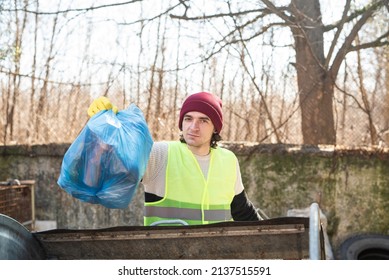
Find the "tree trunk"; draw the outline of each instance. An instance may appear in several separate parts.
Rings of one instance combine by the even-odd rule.
[[[327,75],[327,71],[324,67],[325,63],[323,35],[323,26],[321,22],[321,16],[319,0],[306,1],[304,0],[292,0],[291,5],[291,10],[294,16],[295,24],[291,28],[295,40],[296,62],[296,67],[298,79],[299,99],[301,108],[302,128],[303,140],[304,144],[336,144],[336,135],[334,126],[333,109],[333,77]]]

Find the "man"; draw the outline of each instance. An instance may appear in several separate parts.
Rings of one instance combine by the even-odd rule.
[[[221,140],[220,134],[223,124],[222,102],[217,96],[206,92],[200,92],[191,95],[185,100],[180,111],[179,122],[179,128],[181,132],[180,141],[162,142],[155,142],[151,152],[147,168],[142,181],[145,191],[145,206],[144,225],[150,225],[177,220],[181,220],[190,225],[205,224],[232,220],[237,221],[253,221],[262,219],[246,195],[243,185],[238,161],[236,157],[231,151],[217,146],[217,142]],[[117,107],[113,106],[106,97],[101,97],[92,103],[88,111],[89,117],[101,110],[110,109],[117,112]]]

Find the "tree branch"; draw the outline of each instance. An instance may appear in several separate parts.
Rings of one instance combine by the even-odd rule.
[[[117,23],[120,25],[124,25],[126,26],[135,24],[139,23],[150,22],[167,14],[171,11],[173,10],[180,5],[180,3],[178,4],[168,8],[167,10],[161,13],[156,15],[156,16],[146,19],[141,19],[128,23]]]
[[[346,4],[345,4],[341,20],[339,24],[337,26],[337,30],[331,43],[326,60],[324,67],[326,69],[328,69],[328,64],[329,66],[330,61],[336,45],[342,30],[343,30],[343,27],[347,20],[347,14],[350,8],[350,6],[351,0],[347,0]]]
[[[373,14],[377,9],[383,5],[383,1],[379,1],[367,7],[366,7],[365,11],[360,18],[353,27],[349,34],[346,38],[343,44],[337,53],[331,67],[329,71],[331,76],[332,77],[336,77],[336,76],[343,61],[347,53],[349,52],[353,42],[361,28],[362,28],[369,18],[371,18]]]
[[[353,13],[344,19],[342,18],[340,21],[334,24],[327,25],[323,27],[324,32],[327,32],[333,30],[331,29],[339,28],[339,26],[345,23],[351,22],[351,21],[364,14],[368,8],[366,6],[362,8],[354,11]],[[387,5],[388,0],[381,0],[373,4],[371,6],[380,7],[383,5]]]
[[[388,31],[379,37],[375,40],[371,42],[366,43],[357,45],[356,46],[352,46],[349,48],[349,52],[353,51],[357,51],[363,49],[379,47],[389,45],[389,41],[387,39],[389,35],[389,31]],[[381,41],[384,39],[386,39],[386,41]]]
[[[23,9],[3,9],[2,11],[10,12],[21,11],[32,14],[41,15],[56,15],[64,13],[75,12],[83,12],[95,10],[100,9],[117,6],[121,6],[131,4],[138,2],[142,2],[142,0],[130,0],[132,1],[128,1],[117,3],[113,3],[96,6],[81,8],[70,9],[54,11],[55,12],[35,11],[34,11],[22,8]]]
[[[238,12],[220,13],[216,14],[199,16],[193,17],[189,17],[184,14],[183,16],[175,15],[171,14],[170,16],[172,19],[176,19],[189,21],[193,21],[209,19],[225,17],[233,17],[247,15],[254,13],[263,13],[263,16],[267,15],[272,13],[267,9],[263,9],[257,9],[244,11]]]
[[[267,0],[262,0],[263,3],[267,6],[270,11],[278,16],[282,19],[289,23],[293,22],[292,17],[289,16],[284,13],[284,11],[289,11],[289,8],[287,7],[276,7],[271,1]]]

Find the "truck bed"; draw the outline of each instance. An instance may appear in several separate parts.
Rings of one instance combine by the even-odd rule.
[[[33,233],[34,237],[38,240],[45,253],[45,259],[179,259],[309,259],[309,218],[299,217],[283,217],[253,222],[226,222],[208,225],[192,226],[159,226],[147,227],[139,226],[117,227],[103,229],[85,230],[63,230],[59,229]],[[323,242],[321,237],[321,256],[325,256]]]

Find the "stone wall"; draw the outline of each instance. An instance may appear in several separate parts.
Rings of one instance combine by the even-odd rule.
[[[337,247],[347,236],[363,232],[389,234],[389,172],[389,152],[385,150],[376,150],[360,148],[352,149],[329,147],[286,145],[276,145],[241,143],[223,143],[223,145],[236,153],[240,161],[243,180],[245,187],[252,202],[263,210],[270,218],[286,216],[289,209],[302,209],[308,207],[313,202],[319,202],[321,208],[328,218],[328,232],[333,247]],[[13,178],[24,180],[35,180],[36,216],[37,220],[56,220],[58,228],[80,229],[91,228],[101,228],[126,225],[141,225],[143,221],[143,191],[141,185],[127,209],[108,209],[101,206],[81,202],[63,191],[56,183],[59,174],[63,156],[69,145],[62,145],[14,146],[0,146],[0,182]]]

